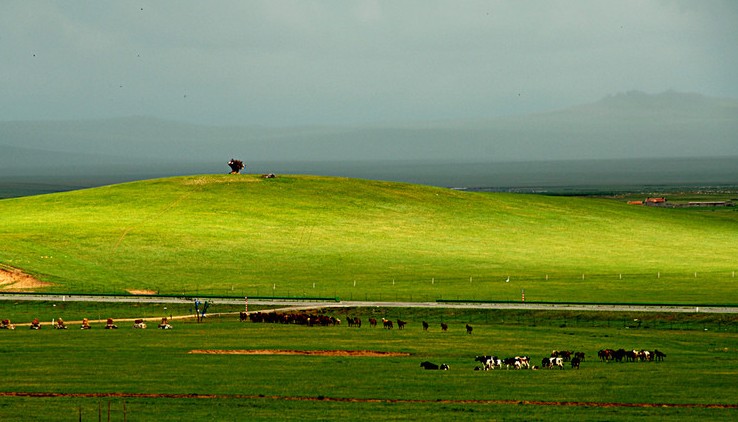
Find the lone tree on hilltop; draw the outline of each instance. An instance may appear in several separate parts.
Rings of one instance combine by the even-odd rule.
[[[244,164],[241,160],[237,160],[232,158],[228,163],[228,165],[231,169],[230,175],[231,174],[239,174],[242,169],[244,168]]]

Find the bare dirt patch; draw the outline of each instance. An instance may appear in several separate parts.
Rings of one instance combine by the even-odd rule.
[[[135,295],[156,295],[157,293],[156,291],[150,290],[127,290],[128,293]]]
[[[10,269],[0,268],[0,288],[4,290],[29,290],[51,286],[51,283],[41,281],[17,269]]]
[[[461,404],[549,406],[582,407],[613,408],[621,407],[636,408],[694,408],[717,409],[738,409],[738,404],[671,403],[633,403],[611,402],[582,402],[511,400],[445,400],[362,398],[290,396],[245,395],[237,394],[182,394],[160,393],[124,393],[116,392],[98,393],[94,392],[84,393],[30,392],[0,392],[0,397],[21,397],[44,398],[66,397],[83,398],[125,398],[172,399],[215,399],[309,401],[361,403],[400,403],[423,404],[429,403],[436,404]]]
[[[264,349],[258,349],[254,350],[191,350],[188,354],[203,354],[226,355],[297,355],[322,356],[345,357],[393,357],[410,356],[410,353],[398,352],[375,351],[363,350],[286,350]]]

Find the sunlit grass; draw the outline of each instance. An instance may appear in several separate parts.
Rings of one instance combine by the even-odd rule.
[[[78,191],[0,201],[0,262],[26,271],[54,284],[49,290],[121,293],[132,288],[169,293],[336,296],[357,299],[435,300],[443,297],[517,301],[523,289],[531,300],[678,302],[730,302],[734,290],[738,251],[738,213],[727,209],[710,213],[628,206],[622,202],[602,199],[555,197],[533,195],[472,193],[417,185],[307,176],[287,176],[266,180],[250,175],[223,176],[215,175],[152,180]]]

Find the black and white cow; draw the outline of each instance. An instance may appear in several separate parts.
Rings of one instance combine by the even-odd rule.
[[[559,357],[553,357],[549,358],[543,358],[542,361],[542,367],[551,369],[555,367],[557,367],[561,369],[564,369],[563,362],[563,358]]]

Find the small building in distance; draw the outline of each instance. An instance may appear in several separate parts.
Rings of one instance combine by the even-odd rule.
[[[687,206],[692,207],[732,207],[733,205],[732,201],[695,201],[687,203]]]
[[[642,201],[635,200],[633,201],[628,201],[628,205],[638,205],[657,206],[661,206],[666,205],[667,201],[665,197],[649,197]]]
[[[731,200],[719,201],[692,201],[684,203],[682,202],[672,203],[668,203],[665,197],[650,197],[644,200],[634,200],[626,202],[630,205],[653,206],[658,206],[678,208],[687,207],[733,207],[735,203]]]

